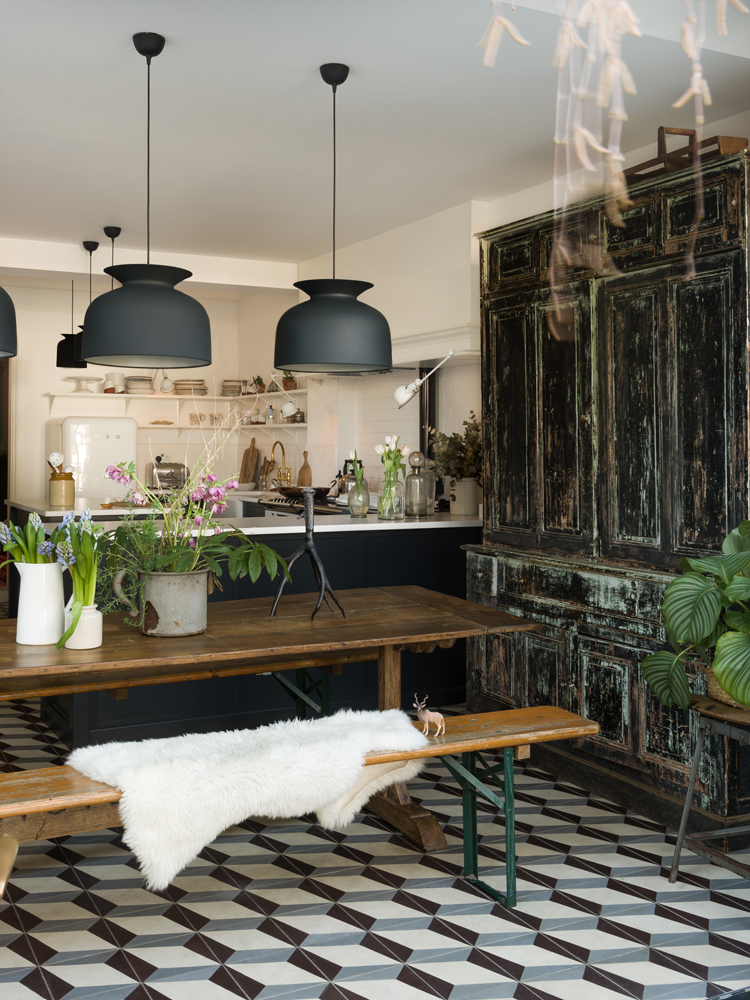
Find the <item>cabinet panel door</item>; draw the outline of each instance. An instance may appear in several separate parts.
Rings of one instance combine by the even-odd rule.
[[[591,363],[591,282],[584,280],[571,285],[559,304],[552,302],[546,291],[539,293],[535,317],[537,336],[538,429],[536,474],[538,483],[539,525],[539,548],[569,553],[592,554],[594,536],[592,430],[594,423]]]
[[[601,397],[599,450],[602,535],[602,552],[605,556],[659,563],[663,549],[670,546],[668,487],[668,437],[666,433],[669,410],[667,391],[667,337],[663,329],[668,317],[666,280],[672,271],[663,267],[603,280],[597,284]]]
[[[627,645],[578,636],[575,641],[575,651],[570,709],[599,722],[601,727],[599,735],[582,740],[581,745],[597,755],[615,762],[631,765],[638,742],[636,701],[638,692],[639,665],[643,652]]]
[[[696,260],[697,274],[691,281],[670,281],[670,325],[674,339],[672,368],[675,432],[674,489],[675,551],[682,556],[720,547],[723,538],[742,518],[747,507],[747,402],[745,385],[747,302],[745,289],[743,251],[735,251]]]
[[[486,540],[502,544],[520,544],[526,547],[534,543],[536,520],[534,489],[534,466],[536,427],[535,398],[535,340],[533,300],[529,295],[493,302],[485,314],[483,347],[485,360],[483,384],[485,423],[485,494],[488,499],[485,530]]]

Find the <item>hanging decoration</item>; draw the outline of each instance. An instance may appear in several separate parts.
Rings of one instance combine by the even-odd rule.
[[[566,340],[567,304],[566,288],[571,268],[584,266],[598,272],[616,273],[617,269],[596,240],[596,234],[585,232],[585,218],[571,219],[574,203],[604,193],[610,224],[623,227],[622,210],[630,206],[623,166],[625,158],[621,148],[623,126],[627,119],[624,95],[637,93],[635,84],[621,53],[625,36],[641,37],[639,22],[627,0],[564,0],[553,64],[558,70],[554,168],[554,194],[555,226],[548,274],[554,308],[548,315],[553,334]],[[688,89],[671,106],[677,109],[694,100],[696,134],[691,158],[696,180],[696,205],[692,236],[686,251],[686,279],[695,275],[693,251],[704,209],[700,149],[705,106],[712,102],[700,59],[705,36],[706,0],[684,0],[686,15],[680,33],[682,48],[692,64]],[[484,49],[484,65],[493,67],[504,31],[521,44],[528,44],[503,13],[500,0],[492,0],[493,17],[478,46]],[[749,12],[742,0],[715,0],[716,32],[727,35],[727,4],[743,15]],[[605,141],[602,118],[605,110],[610,124]],[[575,246],[570,238],[574,229],[577,237]]]
[[[293,307],[283,314],[277,325],[275,346],[274,367],[291,371],[341,373],[380,371],[392,367],[390,330],[387,320],[378,310],[358,300],[359,295],[374,286],[369,282],[336,278],[336,186],[337,180],[336,139],[336,88],[346,81],[350,68],[344,64],[330,63],[320,67],[321,78],[332,87],[333,99],[332,277],[294,282],[295,286],[310,296],[308,300]]]
[[[84,320],[83,357],[91,363],[124,367],[172,368],[201,367],[211,364],[210,322],[204,307],[195,299],[173,287],[193,274],[182,268],[150,264],[150,236],[151,94],[151,60],[163,51],[165,38],[153,32],[141,32],[133,36],[134,47],[147,61],[146,217],[147,251],[146,264],[127,264],[108,267],[104,270],[123,285],[100,296],[90,305]]]

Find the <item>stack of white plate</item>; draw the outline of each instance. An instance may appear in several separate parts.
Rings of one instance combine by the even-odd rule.
[[[175,394],[179,396],[205,396],[209,391],[204,379],[174,379],[175,390]]]
[[[127,394],[134,394],[149,395],[153,394],[152,378],[145,376],[127,376],[125,381]]]
[[[243,381],[239,379],[224,379],[222,382],[221,391],[221,395],[234,397],[242,394]]]

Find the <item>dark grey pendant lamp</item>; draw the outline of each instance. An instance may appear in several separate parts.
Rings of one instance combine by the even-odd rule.
[[[16,357],[17,353],[17,336],[16,317],[14,305],[10,295],[0,286],[0,358]]]
[[[295,282],[295,286],[310,296],[308,300],[293,307],[283,314],[277,325],[274,364],[276,368],[302,372],[320,372],[337,373],[377,371],[390,368],[392,364],[390,329],[386,318],[373,307],[359,301],[357,297],[373,286],[369,282],[336,278],[336,88],[348,78],[349,66],[330,62],[320,67],[322,79],[333,88],[333,265],[332,278],[313,279]]]
[[[203,306],[195,299],[173,287],[193,274],[182,268],[150,264],[150,60],[162,52],[165,42],[164,36],[143,31],[133,36],[134,47],[147,61],[147,260],[144,264],[124,264],[104,268],[105,272],[121,283],[121,287],[99,296],[86,311],[83,333],[83,358],[90,363],[125,367],[168,368],[201,367],[211,364],[211,343],[209,318]]]

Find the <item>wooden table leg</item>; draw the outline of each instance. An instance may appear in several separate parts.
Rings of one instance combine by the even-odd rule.
[[[426,852],[444,850],[447,846],[446,839],[438,821],[428,810],[412,801],[404,782],[392,785],[384,794],[376,794],[368,802],[367,809],[399,830],[419,848]],[[382,710],[401,707],[401,652],[392,646],[380,648],[378,662],[378,708]]]

